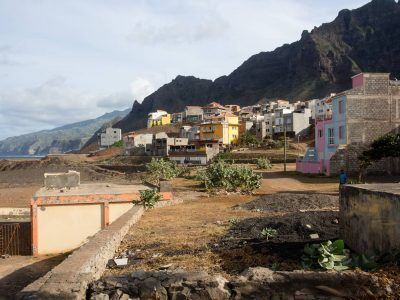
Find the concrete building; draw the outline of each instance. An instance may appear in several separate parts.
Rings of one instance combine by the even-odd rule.
[[[222,145],[230,145],[237,144],[239,136],[239,126],[238,117],[230,113],[224,113],[224,114],[211,118],[205,122],[200,125],[200,141],[207,141],[209,142],[214,141],[218,142]]]
[[[162,132],[163,133],[158,133],[154,135],[153,142],[153,146],[152,150],[154,156],[169,156],[170,151],[171,147],[178,146],[184,146],[188,145],[188,139],[186,138],[174,137],[169,137],[166,133]]]
[[[212,118],[228,111],[228,109],[220,104],[216,102],[212,102],[207,105],[203,107],[203,119],[206,121],[208,121]]]
[[[171,115],[169,114],[165,111],[161,110],[157,110],[156,112],[152,112],[148,114],[148,120],[147,127],[150,128],[156,126],[167,125],[171,123]]]
[[[185,146],[176,146],[172,147],[169,156],[170,160],[175,161],[180,164],[188,164],[205,165],[209,163],[219,152],[219,143],[213,143],[203,142],[199,141]]]
[[[230,104],[232,105],[225,105],[225,108],[232,113],[237,114],[240,112],[241,108],[239,105],[234,105]]]
[[[181,112],[177,112],[179,113],[172,113],[171,116],[171,123],[173,124],[182,123],[183,119],[183,113]]]
[[[274,134],[279,134],[284,132],[284,123],[285,115],[290,114],[294,111],[294,107],[286,107],[284,108],[276,108],[274,111]]]
[[[351,173],[359,170],[358,157],[369,144],[378,138],[390,132],[399,132],[400,118],[400,83],[389,80],[389,73],[362,73],[352,77],[353,88],[331,97],[329,101],[332,108],[331,114],[327,114],[324,119],[316,117],[316,147],[308,149],[303,159],[297,161],[297,170],[306,173],[314,173],[337,174],[341,168]],[[372,165],[369,171],[380,172],[396,169],[399,167],[384,161]]]
[[[191,126],[187,125],[185,125],[180,128],[179,137],[184,138],[186,138],[190,141],[188,142],[200,140],[199,139],[200,131],[200,129],[199,125],[195,125]]]
[[[186,123],[198,123],[202,122],[203,118],[203,108],[200,106],[186,106],[182,114],[183,114],[183,122]]]
[[[283,116],[284,120],[284,125],[285,123],[287,133],[296,136],[300,134],[306,134],[307,129],[309,129],[310,125],[311,114],[311,110],[307,108],[303,108],[303,109],[296,110],[288,114],[284,114]]]
[[[153,141],[153,134],[147,133],[149,134],[130,134],[126,135],[123,137],[124,145],[124,151],[125,155],[151,155],[152,153]]]
[[[119,141],[121,141],[122,137],[122,134],[121,129],[117,128],[107,127],[104,132],[100,134],[100,148],[105,148],[110,146]]]

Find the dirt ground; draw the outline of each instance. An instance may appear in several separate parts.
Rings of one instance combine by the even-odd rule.
[[[69,170],[75,170],[81,172],[81,182],[93,182],[104,181],[122,184],[130,184],[138,182],[138,175],[134,173],[127,174],[102,168],[97,165],[98,160],[107,158],[109,156],[93,158],[89,158],[84,155],[66,155],[64,156],[49,157],[39,160],[20,160],[16,161],[0,160],[0,207],[9,207],[14,208],[29,207],[30,199],[39,188],[43,186],[45,172],[65,172]]]
[[[277,164],[271,171],[263,173],[262,188],[254,195],[222,195],[209,197],[203,193],[199,192],[199,188],[194,181],[183,179],[176,179],[174,185],[177,189],[174,194],[187,200],[181,205],[148,211],[136,226],[132,228],[122,243],[118,255],[128,254],[130,262],[128,266],[122,269],[108,269],[105,275],[120,274],[140,269],[151,270],[161,268],[165,265],[172,264],[171,268],[183,268],[190,271],[204,270],[210,273],[220,273],[226,276],[235,275],[250,266],[270,266],[288,257],[284,255],[280,260],[276,253],[285,248],[290,252],[289,240],[293,240],[296,247],[310,240],[309,233],[320,233],[322,238],[337,238],[337,196],[321,195],[329,200],[321,201],[324,207],[332,210],[328,212],[317,211],[314,216],[308,212],[308,219],[298,210],[291,209],[295,213],[291,215],[286,214],[282,211],[271,210],[254,209],[237,209],[252,201],[253,205],[267,194],[273,194],[283,192],[289,193],[290,197],[295,197],[290,193],[295,191],[300,193],[300,197],[305,197],[303,193],[320,193],[337,194],[337,185],[334,179],[324,179],[321,184],[319,179],[303,178],[291,172],[285,174],[281,172],[283,166]],[[265,242],[260,239],[259,235],[264,225],[277,226],[280,231],[280,246],[270,250],[260,246]],[[313,226],[311,230],[301,232],[299,225],[303,220]],[[284,235],[292,234],[292,228],[299,227],[297,240],[292,238],[284,239]],[[283,202],[291,201],[280,195],[277,199],[283,208],[292,206]],[[297,264],[287,265],[286,269],[294,269]],[[295,165],[289,164],[287,170],[293,170]],[[190,194],[190,200],[185,199]],[[297,252],[294,258],[298,256]]]
[[[67,255],[59,255],[57,256],[44,256],[40,257],[22,256],[15,256],[4,259],[0,259],[0,300],[7,299],[15,299],[16,293],[26,286],[44,275],[63,260]]]

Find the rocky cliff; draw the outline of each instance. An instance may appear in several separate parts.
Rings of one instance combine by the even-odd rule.
[[[146,117],[149,112],[156,109],[164,109],[170,112],[176,112],[191,104],[201,105],[213,100],[223,103],[233,103],[243,105],[250,105],[262,98],[272,99],[276,98],[303,99],[322,97],[329,93],[341,91],[349,88],[351,83],[350,77],[362,71],[367,72],[389,72],[400,79],[400,4],[393,0],[374,0],[364,6],[354,10],[341,10],[334,21],[327,23],[315,28],[311,32],[303,31],[300,40],[290,44],[286,44],[270,52],[262,52],[251,57],[229,75],[221,77],[213,81],[189,77],[179,76],[144,99],[142,104],[135,102],[130,113],[115,126],[122,128],[124,132],[144,127],[146,123]]]

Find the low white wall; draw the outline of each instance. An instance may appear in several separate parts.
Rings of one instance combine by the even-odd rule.
[[[109,220],[110,224],[113,222],[125,213],[134,206],[133,203],[110,203],[109,206]]]
[[[80,246],[86,241],[88,237],[92,236],[102,229],[103,225],[103,209],[102,204],[86,204],[82,205],[70,205],[42,206],[38,207],[37,214],[37,219],[38,253],[43,254],[60,253],[75,249]]]

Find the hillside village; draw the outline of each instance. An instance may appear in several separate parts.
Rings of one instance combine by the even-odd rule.
[[[399,74],[400,0],[372,0],[358,9],[340,11],[334,21],[302,32],[300,40],[268,52],[261,52],[251,57],[229,75],[210,80],[182,75],[155,90],[150,82],[140,77],[130,86],[133,92],[140,88],[140,101],[134,101],[131,109],[109,113],[98,118],[12,138],[0,145],[8,154],[17,148],[31,154],[46,153],[44,157],[0,157],[0,299],[143,300],[295,300],[400,299],[400,87]],[[113,33],[100,40],[112,41],[111,66],[103,59],[104,70],[112,70],[122,58],[143,58],[141,51],[118,51],[119,43],[111,37],[136,16],[148,20],[142,24],[158,25],[141,10],[155,4],[133,3],[96,7],[95,13],[106,26],[95,25],[105,33],[111,28]],[[129,34],[129,42],[143,51],[179,50],[178,44],[193,56],[181,38],[185,31],[177,31],[171,36],[157,27],[146,27],[137,22],[134,33],[144,28],[146,34]],[[57,78],[36,89],[28,89],[22,94],[40,94],[43,89],[52,101],[64,85],[64,79]],[[158,3],[154,6],[163,28],[173,29],[163,17],[180,20],[174,5]],[[96,103],[100,111],[125,104],[126,92],[103,97]],[[152,55],[151,63],[134,60],[137,73],[142,63],[148,74],[163,69]],[[94,95],[71,92],[70,96],[84,102],[83,116],[89,111]],[[189,23],[204,26],[188,14],[193,8],[202,15],[213,11],[188,7],[177,1]],[[290,2],[290,8],[328,9],[328,4]],[[189,26],[191,48],[201,44],[202,32]],[[234,3],[256,15],[258,3]],[[0,60],[6,61],[9,48],[0,46]],[[71,135],[79,147],[73,149],[63,135]],[[121,82],[122,68],[110,74]],[[177,69],[184,70],[167,51]],[[104,50],[97,43],[87,48]],[[53,113],[43,112],[44,118],[53,118]],[[71,11],[78,16],[83,16],[78,8]],[[82,27],[86,39],[91,30]],[[155,72],[159,78],[167,78],[163,72]],[[70,20],[60,13],[55,15],[62,20]],[[56,21],[51,31],[59,32]],[[38,140],[51,135],[45,143]],[[164,9],[174,13],[165,15]],[[242,18],[239,25],[245,29]],[[83,136],[75,138],[80,130]]]
[[[335,94],[333,93],[325,98],[291,102],[287,100],[275,100],[244,107],[236,105],[222,105],[216,102],[212,102],[205,106],[186,106],[183,112],[174,113],[158,110],[148,114],[147,129],[155,129],[157,133],[140,133],[130,132],[122,134],[119,128],[108,128],[100,137],[99,142],[102,149],[122,140],[124,155],[166,157],[180,164],[207,165],[219,152],[237,151],[246,146],[240,138],[247,134],[254,136],[258,145],[267,145],[273,141],[290,139],[298,142],[304,139],[315,141],[297,161],[296,170],[302,173],[336,175],[342,168],[351,173],[356,173],[360,170],[356,160],[364,149],[360,144],[367,144],[390,132],[396,131],[400,124],[397,117],[400,86],[398,82],[389,79],[389,74],[381,73],[361,73],[351,78],[352,89]],[[371,171],[386,171],[385,166],[382,164],[369,167]],[[168,133],[161,130],[166,127],[170,129]]]

